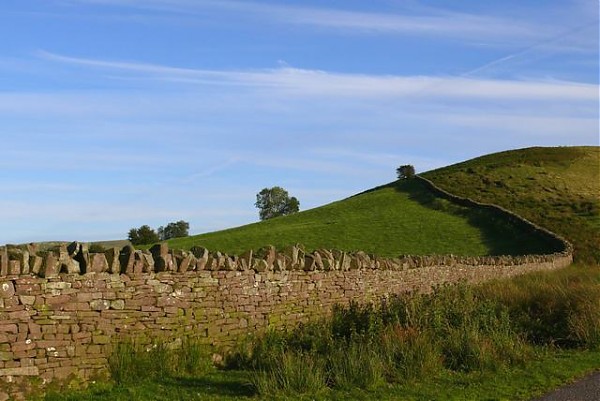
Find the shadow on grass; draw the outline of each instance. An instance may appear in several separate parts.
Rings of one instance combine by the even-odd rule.
[[[466,219],[469,224],[481,232],[483,241],[488,249],[488,255],[519,255],[553,253],[552,248],[545,239],[535,233],[527,231],[514,225],[506,219],[488,210],[458,205],[433,193],[425,184],[417,180],[399,180],[384,186],[393,188],[399,192],[407,194],[410,199],[425,207],[442,212],[459,216]]]
[[[214,396],[225,396],[239,398],[251,398],[257,394],[255,388],[245,378],[245,372],[226,371],[228,372],[220,372],[217,374],[194,378],[178,377],[166,378],[160,381],[165,385],[172,386],[176,386],[180,388],[186,388],[202,394]]]

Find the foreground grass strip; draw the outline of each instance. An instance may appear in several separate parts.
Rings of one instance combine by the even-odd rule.
[[[276,396],[269,399],[293,400],[405,400],[409,401],[430,400],[519,400],[528,401],[596,370],[600,370],[600,351],[593,351],[540,349],[540,355],[535,360],[518,367],[483,374],[479,373],[451,373],[445,370],[436,376],[412,381],[402,385],[383,385],[368,391],[357,389],[346,391],[336,389],[314,394]],[[251,373],[240,371],[214,371],[199,378],[177,378],[123,385],[105,384],[95,384],[85,391],[49,394],[41,400],[50,401],[113,401],[141,401],[210,400],[221,401],[244,400],[260,400],[265,398],[256,394],[253,388],[248,386]]]

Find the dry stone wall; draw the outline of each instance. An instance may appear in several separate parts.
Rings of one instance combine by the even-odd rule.
[[[89,253],[85,244],[75,242],[41,253],[32,246],[0,248],[0,375],[6,382],[22,376],[37,376],[47,381],[75,376],[86,379],[105,371],[112,344],[120,339],[142,335],[147,341],[158,336],[178,342],[185,337],[200,338],[211,344],[226,344],[245,334],[271,326],[280,327],[327,315],[335,304],[373,301],[392,294],[408,291],[429,291],[433,286],[461,281],[475,283],[495,278],[509,277],[537,270],[550,270],[566,266],[572,262],[571,252],[565,251],[549,255],[486,257],[469,258],[456,256],[380,258],[360,252],[354,253],[322,250],[306,253],[299,245],[280,252],[271,247],[239,256],[230,256],[198,247],[191,252],[169,250],[166,244],[159,244],[147,252],[130,248],[111,249],[101,253]]]

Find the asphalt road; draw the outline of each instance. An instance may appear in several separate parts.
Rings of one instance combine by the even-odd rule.
[[[540,398],[531,401],[600,401],[600,372],[596,372],[570,385],[559,389]]]

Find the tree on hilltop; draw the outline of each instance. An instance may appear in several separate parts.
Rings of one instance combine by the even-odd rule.
[[[299,200],[295,197],[290,197],[287,191],[279,186],[276,186],[271,188],[265,188],[256,195],[256,201],[255,205],[259,210],[259,215],[261,220],[266,220],[275,217],[292,214],[299,211]]]
[[[402,165],[396,169],[397,175],[399,179],[410,179],[414,177],[415,175],[415,170],[414,166],[410,165]]]

